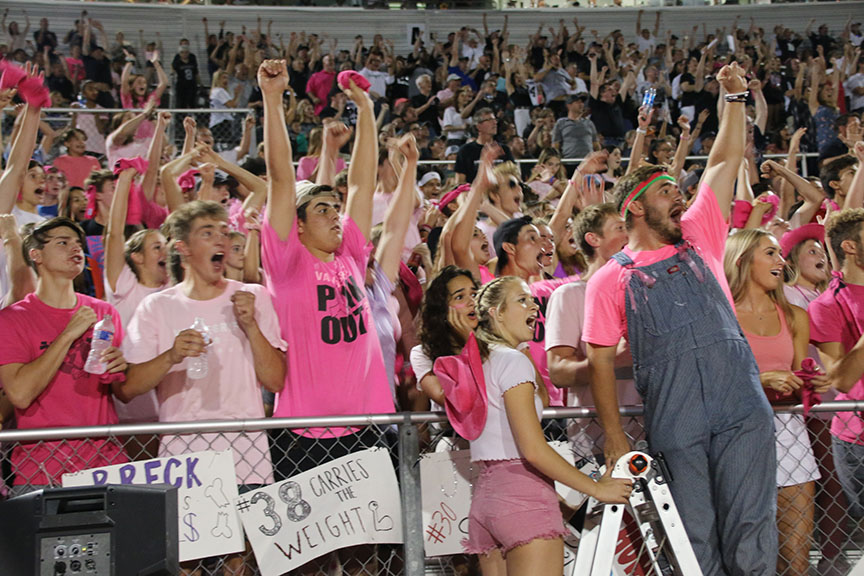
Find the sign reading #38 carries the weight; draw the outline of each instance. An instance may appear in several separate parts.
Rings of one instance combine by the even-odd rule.
[[[63,487],[111,484],[167,484],[176,486],[178,491],[179,558],[182,562],[219,555],[241,552],[245,548],[242,527],[232,504],[238,494],[233,454],[230,450],[221,452],[210,451],[193,453],[90,469],[62,476]]]
[[[372,448],[339,458],[278,483],[242,495],[234,501],[263,576],[279,576],[333,550],[362,544],[379,543],[399,543],[403,541],[400,495],[394,469],[388,451],[382,448]]]

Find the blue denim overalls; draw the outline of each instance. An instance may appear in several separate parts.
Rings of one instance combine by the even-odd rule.
[[[646,428],[651,452],[663,452],[672,476],[671,490],[704,576],[774,576],[777,558],[776,505],[776,463],[773,413],[761,387],[756,362],[727,298],[712,272],[687,241],[678,243],[676,256],[640,268],[622,251],[612,258],[625,269],[628,335],[634,366],[636,388],[644,400]]]

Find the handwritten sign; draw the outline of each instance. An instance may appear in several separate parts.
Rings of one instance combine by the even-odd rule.
[[[472,486],[479,473],[479,466],[470,462],[470,450],[458,450],[425,454],[420,461],[422,514],[424,535],[424,549],[427,557],[465,553],[460,542],[468,536],[468,517],[470,510]],[[585,495],[557,482],[555,486],[558,494],[571,508],[578,509],[585,500]],[[573,466],[574,458],[569,442],[555,441],[548,444]],[[589,474],[590,464],[580,463],[580,469]]]
[[[232,505],[238,494],[235,476],[234,458],[231,451],[217,452],[207,451],[91,469],[63,475],[62,486],[85,486],[109,484],[168,484],[178,487],[179,557],[182,562],[208,557],[240,552],[245,549],[243,532],[237,514]]]
[[[243,495],[234,500],[263,576],[279,576],[333,550],[368,543],[401,543],[403,539],[400,494],[389,453],[384,448],[372,448],[334,460],[286,480]]]
[[[431,557],[464,553],[460,540],[468,537],[468,518],[470,507],[472,486],[480,472],[478,465],[470,462],[470,450],[457,450],[424,454],[420,461],[422,514],[425,555]]]

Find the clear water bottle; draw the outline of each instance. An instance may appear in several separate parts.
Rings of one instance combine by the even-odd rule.
[[[187,377],[193,380],[204,379],[207,375],[209,370],[207,353],[206,351],[197,357],[190,357],[187,361]],[[207,327],[202,318],[196,317],[194,322],[190,328],[200,333],[206,344],[210,344],[210,339]]]
[[[90,350],[84,368],[86,372],[96,375],[100,375],[105,373],[107,366],[102,360],[102,355],[104,351],[112,346],[115,329],[111,315],[107,314],[94,326]]]

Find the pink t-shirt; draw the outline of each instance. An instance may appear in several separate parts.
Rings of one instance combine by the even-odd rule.
[[[306,91],[314,95],[318,98],[319,102],[315,104],[314,111],[318,116],[324,108],[329,104],[329,95],[333,87],[337,74],[336,72],[328,72],[323,69],[318,72],[312,74],[307,82]]]
[[[66,177],[70,187],[84,187],[84,183],[93,170],[101,170],[101,166],[98,160],[94,157],[85,155],[80,157],[74,157],[67,155],[63,155],[58,157],[53,161],[52,165],[63,173]]]
[[[296,176],[297,181],[304,180],[312,180],[319,161],[319,157],[313,156],[304,156],[299,161]],[[345,169],[346,165],[344,159],[337,157],[334,168],[334,174],[337,174]]]
[[[864,323],[864,286],[848,284],[837,294],[844,299],[844,305],[839,304],[831,287],[810,303],[808,310],[810,321],[810,339],[812,343],[840,342],[846,354],[855,346],[862,333],[861,328]],[[847,442],[864,445],[864,421],[854,412],[838,412],[832,421],[831,434]],[[864,377],[855,383],[849,392],[836,394],[836,401],[855,400],[864,400]]]
[[[555,279],[538,281],[530,285],[530,290],[539,308],[537,320],[535,324],[535,333],[534,338],[529,344],[530,353],[548,391],[550,399],[550,406],[564,406],[564,390],[553,385],[549,377],[545,343],[546,334],[545,327],[547,304],[550,296],[557,287],[578,280],[578,276],[572,276],[564,279]]]
[[[253,354],[248,338],[236,322],[231,297],[237,291],[247,291],[255,294],[255,316],[262,333],[272,346],[284,350],[286,345],[279,335],[279,328],[270,296],[262,286],[227,280],[227,287],[221,295],[211,300],[193,300],[184,294],[182,285],[172,287],[146,297],[139,305],[129,325],[127,344],[124,348],[129,363],[145,363],[171,348],[178,333],[188,328],[199,318],[205,322],[212,342],[207,348],[208,375],[196,381],[186,377],[189,358],[172,368],[156,388],[160,422],[178,422],[217,419],[259,419],[265,417],[261,392],[256,376]],[[272,483],[272,471],[266,434],[262,433],[204,434],[181,436],[163,436],[160,448],[160,457],[204,450],[233,450],[238,484]]]
[[[274,417],[304,417],[388,413],[394,410],[383,359],[364,285],[370,245],[351,217],[343,218],[343,240],[332,262],[324,262],[312,255],[300,241],[296,222],[285,240],[281,240],[266,218],[261,227],[261,258],[284,338],[288,343],[288,365],[285,388],[276,398]],[[336,436],[352,433],[352,429],[330,428],[296,432],[311,436]]]
[[[147,296],[162,290],[165,286],[154,288],[147,287],[139,283],[129,266],[124,264],[116,283],[116,292],[111,289],[109,282],[104,281],[106,300],[115,307],[124,325],[128,326],[138,305]],[[158,407],[158,401],[154,390],[135,398],[125,404],[115,398],[115,406],[119,421],[124,423],[157,422],[159,414]]]
[[[121,92],[121,104],[124,109],[144,109],[150,101],[157,100],[155,91],[149,94],[140,105],[136,105],[130,92],[125,94]],[[155,126],[153,122],[146,118],[139,126],[135,135],[135,139],[147,139],[152,138],[155,133]]]
[[[89,374],[83,370],[92,338],[92,327],[70,347],[58,371],[45,390],[24,410],[14,410],[18,429],[112,425],[118,422],[108,377]],[[110,313],[115,327],[114,346],[120,346],[123,341],[123,326],[117,311],[108,303],[77,293],[78,302],[73,309],[59,309],[48,306],[32,293],[0,312],[0,365],[19,363],[27,364],[37,359],[53,342],[66,327],[74,313],[82,306],[88,306],[95,311],[98,319]],[[89,468],[124,463],[127,459],[122,447],[113,439],[98,438],[21,444],[14,448],[11,459],[16,476],[14,485],[60,485],[61,475]]]
[[[601,346],[616,346],[621,338],[627,336],[625,297],[626,287],[626,270],[613,260],[609,260],[588,282],[586,297],[586,314],[583,335],[583,341]],[[683,237],[692,243],[716,279],[734,310],[734,306],[723,268],[723,260],[728,228],[713,191],[704,181],[696,200],[683,216],[681,222]],[[677,250],[673,244],[656,250],[635,252],[625,246],[624,251],[633,261],[636,267],[647,266],[675,255]]]

